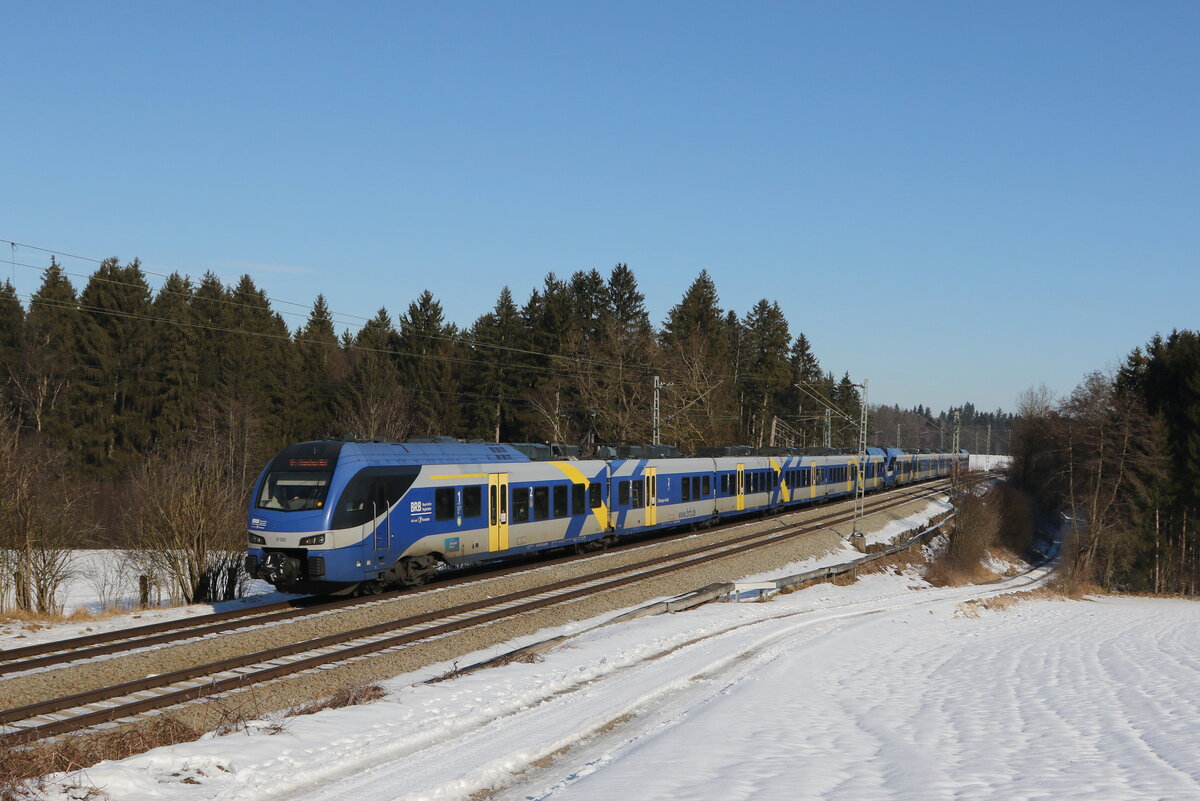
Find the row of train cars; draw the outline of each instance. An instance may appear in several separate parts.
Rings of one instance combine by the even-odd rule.
[[[248,518],[247,572],[285,592],[325,594],[377,592],[387,587],[419,585],[441,569],[519,557],[535,551],[573,546],[586,549],[646,531],[707,524],[725,518],[785,508],[853,494],[859,479],[858,455],[735,455],[700,458],[615,458],[584,460],[558,457],[530,458],[531,447],[487,443],[318,441],[286,446],[265,468],[254,487]],[[967,466],[967,453],[908,453],[894,449],[869,448],[861,476],[867,491],[942,477]]]

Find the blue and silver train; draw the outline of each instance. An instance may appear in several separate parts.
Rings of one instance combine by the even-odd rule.
[[[387,587],[420,585],[441,569],[506,559],[546,549],[600,547],[627,535],[686,526],[706,525],[727,517],[778,510],[854,493],[860,474],[866,491],[946,476],[957,466],[966,471],[967,453],[906,453],[900,450],[871,448],[860,472],[857,455],[804,456],[800,455],[576,460],[535,460],[510,445],[449,442],[409,443],[321,441],[287,445],[269,464],[255,484],[248,517],[248,572],[287,592],[324,594],[380,591]]]

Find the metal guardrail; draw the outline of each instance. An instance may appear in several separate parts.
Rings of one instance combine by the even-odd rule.
[[[712,584],[677,597],[643,606],[609,619],[583,630],[535,642],[463,668],[455,666],[451,673],[429,680],[437,681],[450,676],[456,676],[515,661],[526,661],[550,650],[587,631],[604,626],[648,616],[683,611],[711,602],[730,599],[736,595],[740,586],[747,590],[759,592],[773,590],[777,592],[785,588],[857,571],[859,567],[909,549],[942,529],[945,524],[954,518],[955,512],[950,512],[942,519],[902,542],[845,563],[821,567],[802,573],[759,582],[726,582]]]
[[[942,529],[945,524],[954,518],[955,513],[951,512],[937,522],[902,542],[844,563],[821,567],[802,573],[760,582],[733,582],[713,584],[662,603],[665,609],[655,611],[678,612],[712,601],[737,598],[745,591],[755,594],[771,590],[777,591],[790,587],[849,573],[854,575],[861,566],[896,554],[909,549]],[[649,612],[636,609],[630,616],[640,616]]]

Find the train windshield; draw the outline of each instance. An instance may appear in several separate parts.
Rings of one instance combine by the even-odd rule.
[[[285,511],[297,511],[324,509],[327,489],[333,472],[303,471],[271,471],[263,482],[257,504],[258,508]]]

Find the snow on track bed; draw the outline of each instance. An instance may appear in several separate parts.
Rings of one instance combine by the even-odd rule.
[[[391,680],[384,702],[294,719],[280,735],[217,737],[95,767],[73,781],[103,789],[113,798],[266,799],[381,801],[385,799],[557,799],[663,798],[684,799],[1143,799],[1200,797],[1200,649],[1200,606],[1188,601],[1112,598],[1083,602],[1030,601],[973,619],[955,616],[960,600],[1005,588],[929,589],[910,576],[875,575],[848,587],[821,585],[765,603],[713,604],[688,613],[648,618],[583,634],[534,665],[516,663],[435,684],[414,684],[448,666]]]

